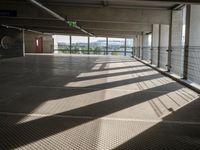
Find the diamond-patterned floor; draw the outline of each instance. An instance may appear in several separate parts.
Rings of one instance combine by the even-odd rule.
[[[196,150],[200,149],[200,109],[199,95],[193,91],[166,77],[137,61],[131,58],[126,57],[110,56],[44,55],[27,55],[27,57],[2,60],[0,64],[0,149],[36,149],[40,150],[53,149],[81,149],[85,150],[120,149],[166,149]]]

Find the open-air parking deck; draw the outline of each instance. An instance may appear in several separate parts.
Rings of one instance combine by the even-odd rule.
[[[162,75],[156,71],[132,58],[116,56],[49,55],[31,55],[25,57],[1,60],[0,66],[0,149],[72,149],[81,149],[86,150],[101,149],[136,149],[173,150],[177,149],[194,150],[200,149],[200,110],[199,95],[195,92],[169,78]]]

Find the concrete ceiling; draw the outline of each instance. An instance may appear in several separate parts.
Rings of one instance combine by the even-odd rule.
[[[128,37],[143,33],[144,32],[151,32],[151,26],[153,23],[162,24],[170,24],[170,14],[172,9],[181,4],[190,1],[185,1],[177,2],[172,0],[163,2],[164,1],[148,0],[145,1],[141,0],[134,1],[136,0],[36,0],[45,6],[54,11],[63,17],[69,20],[77,21],[77,24],[89,32],[90,32],[96,36],[113,36]],[[44,32],[60,33],[69,34],[79,34],[84,35],[80,31],[71,28],[61,21],[58,20],[39,8],[35,6],[26,0],[0,0],[0,10],[4,10],[5,8],[8,10],[16,10],[18,15],[15,17],[0,17],[0,23],[4,24],[32,29]],[[194,3],[198,1],[193,0]]]
[[[173,2],[172,3],[166,2],[155,2],[145,1],[147,2],[142,1],[124,0],[83,0],[85,1],[81,0],[39,0],[43,3],[56,5],[60,5],[65,4],[63,5],[80,6],[85,6],[102,7],[109,7],[126,8],[131,8],[135,7],[146,8],[165,8],[169,9],[173,7],[175,5],[179,3]]]

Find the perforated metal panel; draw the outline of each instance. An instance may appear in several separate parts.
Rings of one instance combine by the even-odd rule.
[[[152,64],[157,66],[158,62],[158,47],[152,47],[152,59],[151,57],[152,61]]]
[[[150,62],[151,58],[151,48],[149,47],[143,47],[143,59],[149,62]]]
[[[192,81],[200,85],[200,47],[189,47],[188,63],[188,80]]]
[[[171,58],[171,72],[176,74],[181,77],[183,77],[183,73],[184,59],[184,48],[182,47],[172,47]]]

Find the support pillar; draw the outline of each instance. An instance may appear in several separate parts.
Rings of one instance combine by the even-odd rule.
[[[108,55],[108,37],[106,37],[106,55]]]
[[[191,81],[200,85],[200,62],[200,27],[199,29],[200,23],[200,6],[198,5],[187,5],[186,14],[186,31],[185,40],[184,59],[184,79]]]
[[[142,59],[143,57],[143,35],[139,35],[139,49],[140,47],[139,54],[139,58]]]
[[[173,11],[171,11],[171,19],[169,27],[169,37],[168,48],[167,53],[168,51],[168,58],[166,68],[167,66],[167,71],[170,72],[171,68],[171,60],[172,46],[172,31],[173,33],[172,26],[172,21],[173,17],[172,19],[173,15]]]
[[[69,42],[70,46],[70,55],[72,52],[72,39],[70,34],[69,39],[70,44]]]
[[[183,77],[183,65],[184,59],[183,61],[184,55],[184,51],[183,32],[183,27],[185,23],[184,24],[185,9],[181,10],[173,10],[172,12],[171,29],[171,33],[170,31],[171,36],[169,45],[169,50],[171,50],[169,54],[168,63],[168,71],[169,71],[178,75],[181,77]]]
[[[159,52],[158,59],[158,67],[162,68],[167,70],[168,56],[169,40],[169,25],[160,25],[160,34],[159,43],[159,47],[158,54]]]
[[[151,54],[152,52],[151,57],[151,63],[154,65],[158,66],[158,56],[159,42],[159,26],[160,28],[159,24],[153,24],[152,27],[152,43]]]
[[[190,21],[191,17],[190,19],[191,15],[191,5],[187,5],[186,8],[186,25],[185,34],[186,32],[185,36],[185,40],[184,55],[184,68],[183,75],[183,79],[186,79],[187,81],[188,77],[188,60],[189,54],[190,38],[190,23],[191,23]]]
[[[22,32],[22,36],[23,44],[23,56],[25,56],[25,32],[23,28]]]
[[[132,53],[132,57],[136,56],[135,55],[135,38],[133,38],[133,42]]]
[[[88,35],[88,56],[90,53],[90,37]]]

